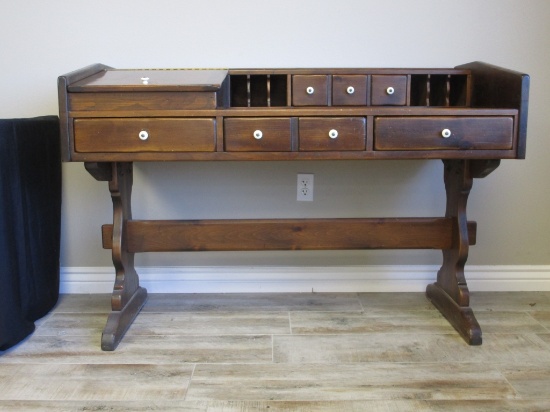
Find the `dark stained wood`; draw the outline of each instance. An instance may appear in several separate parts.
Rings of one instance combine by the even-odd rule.
[[[530,79],[529,75],[481,62],[474,62],[456,67],[466,69],[471,71],[472,84],[472,96],[471,107],[515,108],[519,110],[519,115],[517,127],[517,157],[521,159],[525,158],[526,150],[526,141]]]
[[[278,151],[240,151],[208,152],[167,152],[157,153],[153,152],[115,153],[81,153],[75,152],[72,156],[72,161],[93,162],[162,161],[269,161],[310,160],[361,160],[438,159],[485,159],[490,158],[515,159],[515,152],[508,150],[446,150],[420,151],[373,151],[368,153],[363,151],[306,151],[302,152]]]
[[[306,118],[299,118],[299,151],[350,151],[357,150],[364,151],[366,142],[366,119],[362,117],[339,117],[321,118],[310,117]],[[331,132],[335,134],[331,138]]]
[[[292,78],[292,103],[296,106],[327,106],[329,101],[328,96],[328,76],[324,75],[294,75]],[[307,92],[310,87],[313,89],[311,94]]]
[[[469,306],[469,292],[464,274],[464,266],[468,257],[469,245],[466,211],[467,200],[472,186],[474,177],[482,177],[487,175],[498,166],[499,162],[491,161],[479,162],[473,165],[470,160],[444,160],[444,178],[447,200],[446,212],[445,216],[453,220],[453,233],[452,248],[443,250],[443,263],[437,275],[437,282],[427,287],[427,296],[470,345],[480,345],[482,341],[482,331]]]
[[[129,221],[127,227],[128,251],[133,253],[146,252],[179,251],[294,250],[381,249],[450,249],[452,245],[452,220],[445,218],[383,218],[367,219],[352,218],[348,219],[305,219],[251,220],[163,221]],[[112,246],[112,225],[104,225],[102,229],[103,247],[109,250]],[[467,230],[471,242],[475,244],[476,230],[476,222],[469,222]]]
[[[102,70],[86,78],[72,83],[69,88],[69,92],[97,92],[170,91],[199,92],[220,90],[228,72],[227,70],[161,69],[135,69],[133,70]]]
[[[88,162],[84,164],[86,169],[96,180],[101,181],[111,181],[113,176],[112,163]]]
[[[375,150],[437,150],[445,149],[454,150],[465,150],[472,149],[489,150],[500,149],[504,150],[512,148],[514,131],[514,119],[510,117],[456,117],[443,116],[439,117],[376,117],[374,129],[374,144]],[[450,136],[443,137],[443,130],[450,131]]]
[[[292,107],[292,109],[280,107],[261,108],[255,107],[248,108],[234,107],[229,108],[197,110],[193,109],[171,110],[159,108],[145,112],[138,110],[120,110],[91,112],[87,111],[71,111],[69,115],[75,118],[132,117],[210,117],[223,116],[228,118],[237,117],[282,117],[295,116],[299,117],[316,116],[340,116],[344,113],[348,116],[369,116],[373,115],[380,116],[513,116],[517,116],[519,110],[515,109],[468,108],[428,107],[411,106],[407,107],[396,106],[360,107],[353,106],[347,107]]]
[[[367,104],[368,89],[369,85],[368,78],[366,75],[333,75],[332,94],[332,104],[335,106],[366,106]]]
[[[469,248],[476,241],[476,224],[466,220],[466,203],[474,178],[483,178],[497,168],[501,159],[525,158],[525,150],[529,81],[527,75],[477,62],[452,69],[241,69],[219,70],[116,70],[103,65],[93,65],[60,77],[58,83],[63,159],[67,161],[83,161],[89,173],[99,181],[108,181],[113,203],[113,224],[102,226],[103,246],[111,249],[116,276],[112,298],[112,310],[102,337],[102,349],[113,351],[143,304],[148,293],[141,287],[134,266],[134,253],[165,251],[382,249],[442,249],[443,262],[435,283],[427,287],[427,296],[470,345],[482,344],[481,329],[469,305],[469,293],[464,274]],[[134,221],[131,215],[132,163],[138,161],[240,161],[337,160],[372,160],[439,159],[444,160],[444,177],[447,200],[445,217],[420,218],[320,219],[173,221]],[[147,132],[147,139],[139,139],[140,132]]]
[[[214,152],[216,145],[216,120],[211,118],[128,118],[126,119],[78,119],[74,120],[75,144],[75,151],[80,152],[181,152]],[[140,138],[142,132],[147,133]]]
[[[94,64],[58,77],[58,91],[59,111],[60,123],[61,153],[61,157],[63,161],[70,161],[73,150],[71,136],[72,126],[69,113],[70,109],[69,104],[69,100],[70,96],[67,92],[69,86],[73,83],[81,80],[104,70],[109,69],[109,67],[101,64]]]
[[[219,98],[215,92],[141,92],[138,91],[125,94],[120,92],[88,93],[69,93],[69,110],[80,111],[90,111],[94,112],[127,110],[142,111],[155,110],[216,109]]]
[[[287,152],[291,150],[291,118],[226,118],[224,122],[225,150],[229,152],[239,151],[252,152],[264,151],[269,152]]]
[[[131,219],[131,194],[133,178],[133,163],[113,163],[112,168],[112,179],[109,184],[113,205],[112,256],[113,263],[116,273],[115,280],[111,302],[112,310],[102,335],[101,346],[103,350],[110,351],[114,350],[146,301],[147,290],[139,286],[139,278],[134,267],[134,254],[128,251],[126,229],[127,222]]]
[[[382,105],[405,105],[407,101],[407,76],[403,75],[372,75],[371,94],[372,92],[371,103],[373,106]],[[388,93],[388,88],[393,88],[393,93]]]

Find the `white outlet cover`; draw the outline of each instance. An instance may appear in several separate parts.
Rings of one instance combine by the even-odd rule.
[[[313,201],[314,187],[314,175],[309,173],[299,173],[297,176],[297,201]]]

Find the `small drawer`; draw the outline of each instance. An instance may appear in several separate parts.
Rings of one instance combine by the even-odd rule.
[[[364,106],[367,104],[367,76],[361,75],[333,75],[332,98],[332,102],[334,106],[349,106],[347,105]]]
[[[347,117],[343,118],[299,118],[299,151],[346,151],[365,150],[366,128],[366,120],[362,117]]]
[[[372,75],[371,95],[372,93],[371,104],[375,106],[390,105],[406,105],[407,87],[407,75]]]
[[[474,149],[485,150],[508,150],[512,148],[513,138],[513,117],[376,117],[374,125],[374,150],[470,150]]]
[[[294,75],[292,78],[292,102],[294,106],[328,106],[328,76],[324,75]]]
[[[224,123],[225,151],[265,151],[282,152],[291,150],[291,123],[290,118],[225,118]]]
[[[156,118],[152,119],[144,118],[106,119],[93,118],[89,119],[76,119],[74,122],[75,152],[210,152],[215,150],[216,122],[213,118],[174,119],[170,118]]]

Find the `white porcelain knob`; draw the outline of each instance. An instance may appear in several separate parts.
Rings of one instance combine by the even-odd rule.
[[[140,140],[144,140],[143,141],[147,140],[149,136],[147,131],[143,130],[139,132],[139,136]]]
[[[331,129],[329,132],[329,137],[332,139],[336,139],[338,136],[338,131],[335,129]]]
[[[141,78],[142,84],[147,85],[149,80],[149,77],[143,77]]]
[[[394,88],[390,86],[390,87],[387,88],[386,91],[388,95],[393,95],[395,91],[395,89]]]
[[[260,130],[255,130],[253,134],[254,138],[258,140],[262,139],[263,135],[262,131]]]
[[[443,129],[441,133],[441,136],[444,138],[449,138],[451,136],[451,132],[450,129]]]
[[[306,88],[306,93],[310,95],[312,95],[314,92],[315,91],[313,87],[310,86]]]
[[[347,91],[347,93],[351,95],[352,94],[356,91],[355,90],[353,86],[349,86],[346,91]]]

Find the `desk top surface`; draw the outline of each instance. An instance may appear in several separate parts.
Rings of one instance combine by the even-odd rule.
[[[74,92],[138,91],[216,91],[220,89],[224,80],[227,76],[228,70],[165,69],[161,70],[147,69],[132,69],[130,70],[105,70],[70,85],[69,91]]]

